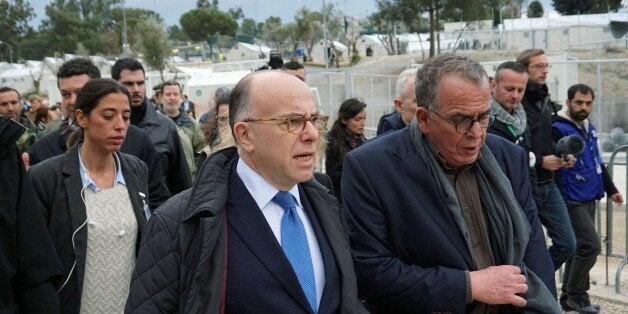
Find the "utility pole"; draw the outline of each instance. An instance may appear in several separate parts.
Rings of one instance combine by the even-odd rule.
[[[322,12],[323,16],[323,20],[324,44],[324,48],[323,46],[324,52],[324,58],[325,68],[328,68],[328,50],[327,33],[326,14],[326,7],[325,0],[323,0],[323,7]]]
[[[122,53],[123,57],[130,57],[132,54],[131,50],[128,43],[127,34],[126,12],[125,7],[125,1],[123,0],[121,1],[122,5],[123,17],[122,39]]]

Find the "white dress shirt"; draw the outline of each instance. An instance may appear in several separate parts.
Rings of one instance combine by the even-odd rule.
[[[266,181],[263,177],[250,168],[242,159],[238,159],[236,171],[248,191],[252,196],[264,216],[279,244],[281,244],[281,220],[285,210],[271,199],[280,191]],[[322,257],[316,236],[308,217],[303,208],[300,198],[297,184],[288,191],[296,200],[296,210],[304,226],[312,260],[317,297],[317,302],[319,306],[325,284],[325,272]]]

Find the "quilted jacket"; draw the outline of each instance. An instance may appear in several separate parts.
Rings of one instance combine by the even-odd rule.
[[[131,290],[126,307],[125,313],[224,313],[226,279],[227,221],[224,209],[228,195],[228,180],[231,168],[238,159],[236,148],[232,147],[217,152],[207,158],[199,170],[199,174],[193,187],[173,197],[154,212],[147,226],[147,235],[142,241],[131,284]],[[357,300],[357,289],[354,276],[344,276],[342,280],[341,312],[346,313],[364,312],[362,306]],[[317,182],[311,180],[303,184],[306,194],[322,192],[331,200],[332,196],[328,194],[325,188]]]

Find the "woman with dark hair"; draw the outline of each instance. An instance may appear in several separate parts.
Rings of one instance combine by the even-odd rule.
[[[233,146],[234,142],[229,125],[229,106],[230,90],[227,90],[219,95],[217,92],[217,96],[215,99],[215,108],[212,109],[214,113],[201,127],[205,136],[206,142],[208,143],[209,153],[213,152],[226,147]]]
[[[230,147],[235,145],[235,141],[233,137],[229,123],[229,100],[231,92],[228,88],[221,87],[216,92],[214,101],[215,106],[211,111],[211,115],[201,125],[201,129],[205,137],[207,144],[203,149],[200,155],[198,162],[199,167],[206,158],[214,152],[224,148]]]
[[[331,177],[333,184],[335,193],[341,203],[341,195],[340,184],[342,172],[342,166],[345,155],[350,151],[360,146],[366,139],[364,135],[364,130],[366,123],[366,105],[361,98],[351,98],[344,101],[339,108],[338,117],[334,123],[328,135],[328,142],[326,150],[326,173]]]
[[[138,243],[150,212],[146,203],[148,191],[146,165],[136,157],[118,152],[125,138],[130,121],[131,109],[131,96],[125,87],[112,79],[98,79],[89,80],[82,88],[77,97],[74,112],[77,128],[68,140],[68,150],[65,154],[51,158],[32,167],[28,173],[43,207],[48,229],[63,267],[63,275],[56,284],[63,313],[95,312],[110,313],[122,313],[128,296],[131,276],[135,261]]]
[[[33,122],[37,129],[37,134],[41,134],[44,130],[49,122],[52,121],[52,116],[50,108],[43,106],[41,107],[40,107],[35,110],[35,114]]]

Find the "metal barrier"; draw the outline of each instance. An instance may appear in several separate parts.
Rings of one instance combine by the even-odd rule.
[[[625,243],[623,255],[614,254],[613,249],[613,232],[614,228],[613,223],[613,202],[607,199],[606,206],[606,240],[605,238],[606,246],[606,280],[608,285],[608,259],[610,256],[621,257],[622,259],[616,271],[615,278],[615,292],[620,294],[620,277],[624,266],[628,264],[627,250],[628,246],[628,233],[626,233]],[[613,177],[614,166],[622,165],[627,166],[626,159],[622,162],[616,162],[617,153],[628,151],[628,145],[623,145],[614,150],[607,165],[607,168],[609,176]],[[628,215],[625,215],[624,230],[628,227]],[[624,187],[623,195],[627,195],[628,188]],[[628,178],[628,167],[625,167],[626,171],[626,175]],[[626,206],[624,203],[624,214],[626,214]]]

